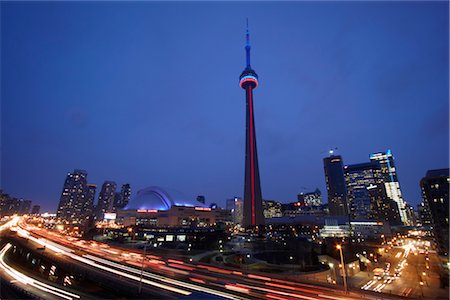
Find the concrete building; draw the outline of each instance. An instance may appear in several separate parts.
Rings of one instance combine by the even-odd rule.
[[[438,246],[438,252],[444,255],[448,255],[449,247],[449,184],[450,180],[449,173],[449,168],[445,169],[431,170],[427,171],[426,176],[421,179],[420,184],[422,192],[423,202],[427,202],[431,217],[431,223],[435,240]]]

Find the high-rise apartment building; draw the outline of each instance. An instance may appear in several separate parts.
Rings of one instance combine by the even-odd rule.
[[[328,198],[328,203],[329,211],[330,215],[339,216],[348,216],[347,197],[346,186],[345,182],[343,164],[342,157],[339,155],[331,155],[323,159],[326,184],[327,188]]]
[[[80,223],[83,219],[83,208],[85,204],[86,200],[87,176],[87,171],[75,169],[74,172],[68,174],[64,183],[57,212],[57,218],[66,222],[67,223]]]
[[[29,214],[30,212],[32,201],[30,200],[25,200],[21,199],[20,202],[19,214]]]
[[[370,154],[370,161],[376,161],[380,164],[381,172],[383,178],[387,196],[396,202],[398,207],[399,213],[401,220],[404,225],[411,225],[411,220],[409,220],[406,205],[406,203],[403,198],[401,191],[396,168],[395,169],[394,158],[390,149],[385,152],[381,152]]]
[[[97,220],[103,220],[104,214],[106,212],[113,212],[114,201],[116,192],[116,188],[117,186],[115,182],[113,181],[105,181],[102,186],[98,199],[97,210],[96,214],[97,218]]]
[[[40,205],[35,205],[32,207],[31,214],[34,215],[38,215],[40,212]]]
[[[449,169],[429,170],[426,174],[426,176],[421,179],[420,184],[422,192],[423,201],[427,203],[431,216],[431,223],[435,240],[438,246],[438,252],[441,254],[448,255],[449,247],[449,186],[450,180],[449,173]]]
[[[86,193],[86,201],[84,202],[83,209],[83,217],[84,221],[88,222],[94,219],[94,206],[96,191],[96,185],[94,184],[87,184]]]
[[[121,203],[120,208],[124,208],[129,202],[131,197],[131,188],[130,184],[126,183],[127,184],[123,184],[121,188]]]

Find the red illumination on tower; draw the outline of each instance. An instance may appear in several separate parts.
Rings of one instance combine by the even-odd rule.
[[[264,219],[262,205],[262,198],[259,171],[257,154],[256,137],[253,103],[253,91],[258,85],[258,76],[254,70],[250,67],[250,44],[248,26],[247,22],[246,43],[246,67],[240,76],[240,87],[246,90],[246,145],[245,168],[244,197],[244,214],[243,223],[244,227],[253,227],[261,225],[264,225]]]

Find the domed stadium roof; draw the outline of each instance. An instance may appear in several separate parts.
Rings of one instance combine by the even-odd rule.
[[[138,191],[137,194],[129,203],[124,209],[127,210],[169,210],[173,205],[178,206],[201,207],[205,207],[205,205],[195,200],[191,201],[186,199],[186,197],[181,193],[177,191],[160,187],[154,186],[149,187],[145,188]]]

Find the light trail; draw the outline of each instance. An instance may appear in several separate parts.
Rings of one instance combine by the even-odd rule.
[[[18,216],[13,216],[13,218],[4,224],[0,226],[0,232],[5,230],[13,226],[16,226],[18,222],[20,219],[20,217]]]
[[[140,275],[141,271],[134,268],[129,267],[90,255],[85,255],[81,256],[74,254],[74,250],[47,240],[46,239],[33,237],[28,231],[18,227],[17,231],[25,237],[55,252],[63,254],[73,259],[108,272],[123,276],[136,281],[140,281],[140,277],[123,272],[125,271]],[[171,284],[198,291],[221,296],[228,299],[239,299],[244,300],[246,299],[233,294],[211,289],[203,286],[199,286],[159,275],[146,272],[142,273],[147,277]],[[141,282],[151,285],[183,295],[190,295],[192,292],[159,283],[143,278]],[[180,271],[172,268],[171,271],[180,272]],[[110,266],[99,265],[100,262]],[[117,268],[117,269],[110,268],[111,267]]]
[[[136,281],[140,281],[140,277],[132,275],[94,263],[93,261],[74,254],[73,255],[73,250],[41,238],[36,238],[32,236],[29,232],[23,229],[19,228],[18,231],[29,239],[41,245],[46,247],[54,252],[63,254],[73,259],[89,265],[102,270],[118,275],[123,276]],[[162,289],[171,291],[179,294],[186,295],[186,296],[191,294],[191,292],[184,290],[161,284],[145,279],[143,279],[142,282]]]
[[[50,293],[64,299],[71,300],[75,298],[79,299],[80,297],[79,295],[68,292],[64,290],[44,283],[23,274],[13,268],[5,263],[4,258],[6,253],[12,246],[9,242],[0,252],[0,268],[2,269],[15,280],[20,282],[26,285],[32,286],[40,290],[45,292]]]
[[[249,285],[245,284],[238,284],[239,287],[249,288],[275,294],[286,296],[288,296],[292,298],[293,297],[301,299],[312,300],[317,300],[318,298],[291,293],[281,291],[265,288],[254,286]]]
[[[203,286],[197,286],[193,284],[187,283],[177,280],[172,279],[159,275],[151,273],[145,271],[141,274],[150,278],[162,281],[168,283],[180,286],[194,290],[204,292],[215,295],[218,295],[228,299],[245,299],[247,298],[242,298],[235,295],[226,293],[216,290],[211,289]],[[104,259],[100,258],[90,255],[85,255],[82,257],[90,259],[99,263],[101,263],[120,269],[125,270],[132,273],[138,274],[142,271],[126,266]]]

